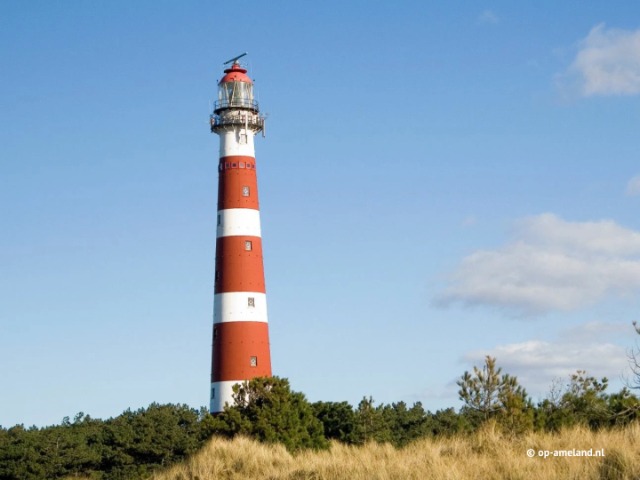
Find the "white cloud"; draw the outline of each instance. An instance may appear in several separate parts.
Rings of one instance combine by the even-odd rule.
[[[586,323],[563,330],[557,337],[564,342],[570,342],[591,343],[600,341],[606,338],[612,340],[616,338],[629,339],[630,335],[633,337],[633,327],[631,321],[627,323],[619,322],[615,323],[595,321],[591,321]]]
[[[478,17],[477,22],[480,24],[496,24],[499,22],[499,18],[495,13],[490,10],[484,10]]]
[[[626,351],[623,347],[610,343],[596,343],[583,345],[558,343],[538,341],[529,341],[521,343],[499,346],[486,353],[497,358],[498,366],[503,368],[503,372],[516,376],[521,384],[528,390],[530,395],[539,398],[545,396],[554,380],[560,378],[564,382],[568,381],[569,376],[579,370],[586,370],[588,374],[599,378],[606,377],[613,379],[620,378],[628,367]],[[478,352],[473,352],[464,359],[481,366],[485,355],[480,356]]]
[[[627,183],[626,194],[629,196],[639,196],[640,194],[640,175],[636,176],[629,180],[628,185]]]
[[[575,59],[563,79],[576,84],[580,94],[584,96],[601,95],[632,95],[640,93],[640,30],[628,31],[617,29],[606,29],[603,23],[592,29],[584,40],[580,41],[580,48]]]
[[[594,322],[583,327],[588,331],[596,332],[600,337],[579,336],[571,338],[567,335],[563,335],[554,341],[535,340],[498,346],[488,351],[473,351],[464,356],[463,360],[477,366],[483,365],[485,355],[489,355],[497,358],[497,365],[503,369],[503,373],[517,376],[520,384],[524,386],[533,398],[542,398],[546,396],[554,379],[561,379],[563,384],[567,383],[570,375],[578,370],[586,370],[588,374],[598,378],[607,377],[612,381],[619,380],[628,369],[627,354],[625,347],[603,340],[611,330],[618,332],[623,328],[631,332],[632,326],[628,325]]]
[[[573,251],[588,254],[617,256],[634,255],[640,254],[640,233],[617,225],[614,221],[608,220],[585,222],[567,222],[553,214],[547,213],[536,216],[526,218],[517,222],[517,235],[521,242],[526,242],[564,251]]]
[[[436,299],[436,304],[443,305],[454,303],[498,307],[523,315],[537,314],[552,311],[570,311],[592,304],[612,295],[622,295],[640,292],[640,233],[622,227],[610,220],[591,222],[568,222],[552,214],[543,214],[516,221],[513,237],[505,246],[495,250],[479,250],[464,258],[451,276],[450,284]]]

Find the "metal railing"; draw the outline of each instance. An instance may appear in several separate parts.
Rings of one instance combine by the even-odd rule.
[[[264,117],[257,115],[222,115],[212,114],[210,118],[211,131],[227,126],[244,126],[249,127],[256,131],[261,131],[264,127]]]
[[[214,111],[217,111],[230,108],[244,108],[253,110],[257,112],[258,110],[258,101],[241,98],[236,99],[234,98],[230,100],[219,100],[215,102],[214,107]]]

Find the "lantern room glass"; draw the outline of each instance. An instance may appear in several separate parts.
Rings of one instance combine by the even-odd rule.
[[[220,106],[233,107],[246,107],[250,108],[254,105],[253,98],[253,85],[245,82],[226,82],[219,85],[218,98]]]

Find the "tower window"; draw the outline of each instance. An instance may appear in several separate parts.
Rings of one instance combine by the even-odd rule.
[[[239,168],[245,168],[245,163],[243,162],[239,162]]]
[[[211,399],[214,399],[215,397],[215,389],[216,388],[212,387],[211,392]]]
[[[214,326],[213,335],[214,341],[218,336],[218,329],[219,328],[215,327]]]
[[[217,216],[217,225],[220,226],[221,224],[221,216],[219,213]]]
[[[250,195],[250,187],[248,186],[243,186],[242,189],[242,196],[247,197],[251,196]]]
[[[250,359],[250,366],[253,367],[257,367],[257,356],[251,356]]]
[[[248,297],[248,307],[255,307],[255,298],[253,297]]]
[[[247,251],[251,251],[252,249],[252,241],[246,240],[245,243],[245,250]]]
[[[215,280],[218,281],[220,280],[220,271],[216,271],[215,274]]]

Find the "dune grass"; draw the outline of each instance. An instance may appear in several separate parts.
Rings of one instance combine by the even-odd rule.
[[[187,461],[152,476],[152,480],[234,480],[238,479],[293,480],[311,479],[316,480],[343,479],[357,480],[454,479],[605,479],[640,479],[640,424],[635,424],[625,428],[595,432],[579,427],[565,430],[559,433],[532,433],[514,437],[505,434],[490,423],[473,435],[445,438],[423,439],[399,450],[387,444],[370,443],[359,447],[333,443],[327,451],[306,451],[291,455],[283,446],[262,444],[246,438],[237,438],[231,441],[219,438],[212,439],[202,450]],[[537,451],[572,450],[604,450],[604,457],[539,457]],[[528,448],[536,451],[533,459],[527,456]]]

